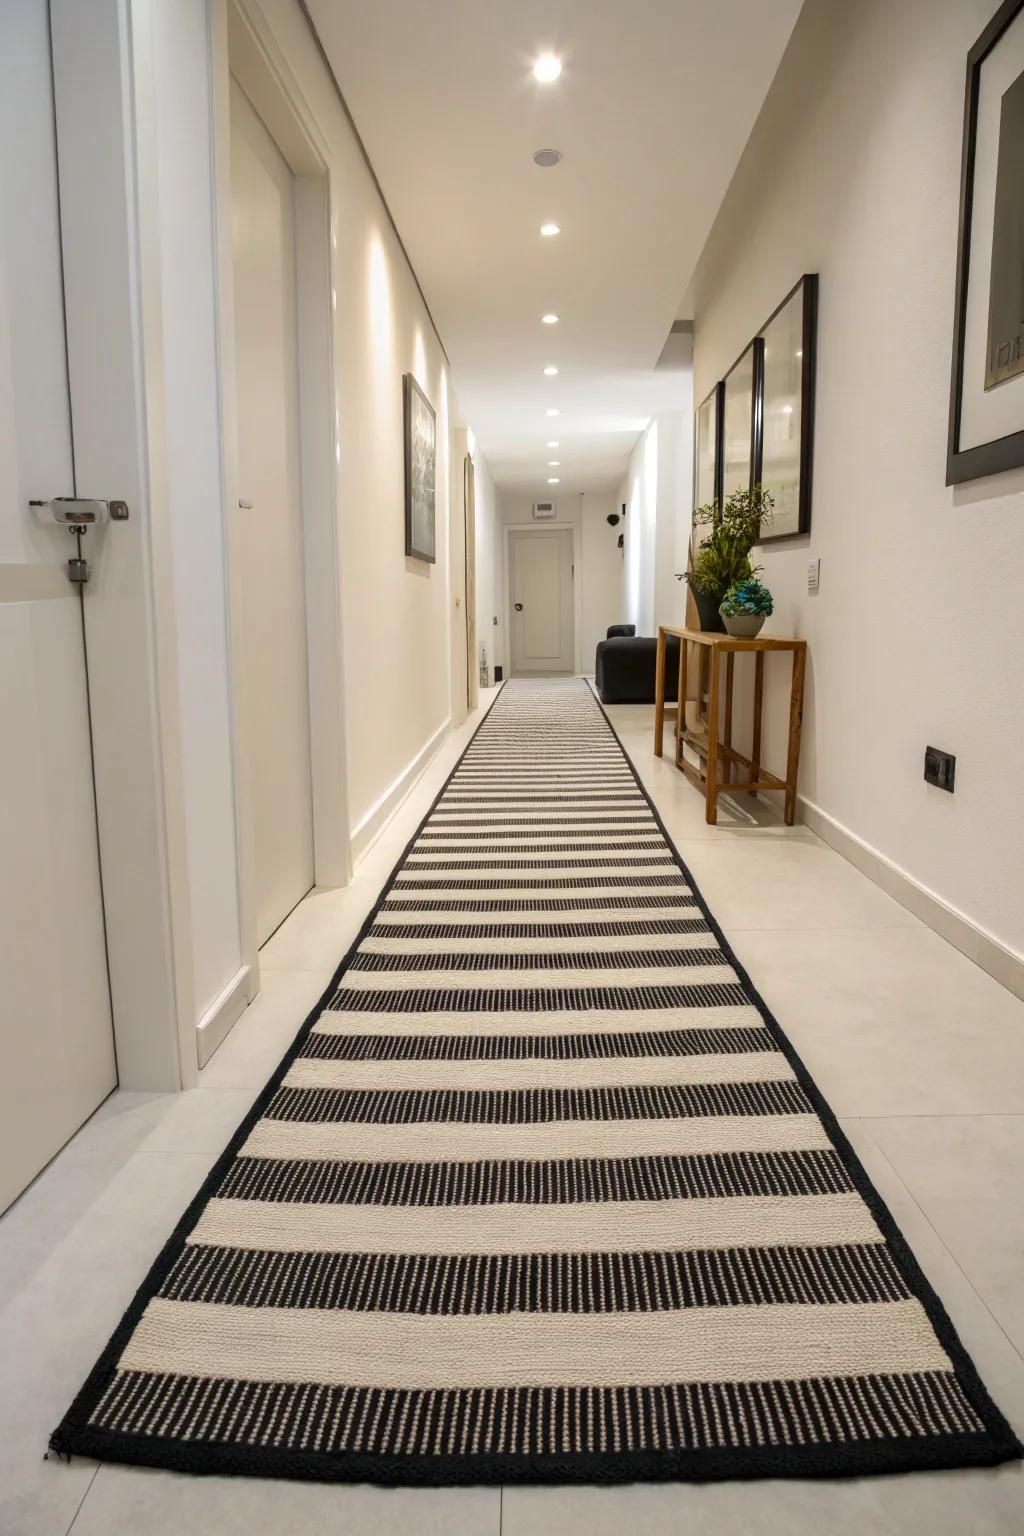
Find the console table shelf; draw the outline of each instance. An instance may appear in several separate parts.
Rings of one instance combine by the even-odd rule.
[[[675,732],[675,763],[705,794],[707,823],[716,824],[718,796],[723,788],[735,792],[783,791],[785,824],[794,824],[806,661],[806,641],[767,635],[744,639],[719,633],[663,626],[658,631],[655,688],[655,756],[663,756],[666,636],[679,637],[679,675]],[[770,651],[789,651],[793,656],[786,778],[769,773],[760,763],[763,702],[764,655]],[[753,653],[755,661],[751,757],[732,746],[734,669],[736,654]],[[685,721],[687,663],[690,644],[702,648],[698,702],[698,731],[687,728]],[[685,745],[696,751],[703,769],[697,767],[684,757]],[[706,676],[708,703],[706,718],[700,714]],[[737,769],[747,770],[748,779],[733,778]],[[721,656],[725,657],[724,694],[721,681]]]

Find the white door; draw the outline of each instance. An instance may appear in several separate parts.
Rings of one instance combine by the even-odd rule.
[[[289,166],[234,78],[231,83],[231,161],[238,428],[238,468],[243,636],[237,648],[244,702],[245,741],[254,845],[258,941],[263,942],[315,883],[300,442],[294,198],[294,178]]]
[[[548,675],[573,672],[574,668],[574,628],[572,534],[570,529],[530,530],[510,533],[511,667],[513,675]]]
[[[65,337],[47,0],[10,0],[0,6],[0,55],[5,69],[0,107],[0,989],[0,1211],[8,1205],[116,1085],[92,772],[81,592],[68,581],[66,561],[77,553],[75,536],[57,526],[39,526],[27,504],[32,499],[75,494]],[[109,487],[78,487],[83,494],[108,495]]]

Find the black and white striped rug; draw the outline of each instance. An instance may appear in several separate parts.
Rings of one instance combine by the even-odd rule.
[[[851,1473],[998,1463],[1021,1451],[821,1097],[727,948],[588,686],[576,681],[507,684],[461,759],[322,1000],[176,1230],[52,1442],[55,1450],[185,1470],[404,1483],[664,1479]]]

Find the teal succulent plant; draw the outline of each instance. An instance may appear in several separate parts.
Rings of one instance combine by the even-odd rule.
[[[734,582],[726,594],[720,606],[720,612],[727,617],[734,617],[740,615],[771,615],[773,611],[773,600],[770,592],[754,575],[741,580]]]

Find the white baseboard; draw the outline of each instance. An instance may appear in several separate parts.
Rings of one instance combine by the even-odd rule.
[[[244,964],[232,979],[212,1002],[197,1025],[196,1032],[198,1065],[200,1069],[206,1065],[249,1003],[250,966]]]
[[[444,741],[451,727],[450,716],[428,740],[420,751],[372,806],[351,831],[351,847],[353,863],[359,862],[384,826],[410,791]]]
[[[825,842],[844,857],[887,893],[1018,997],[1024,999],[1024,957],[1007,948],[986,931],[919,882],[904,870],[803,796],[798,796],[800,819]]]

